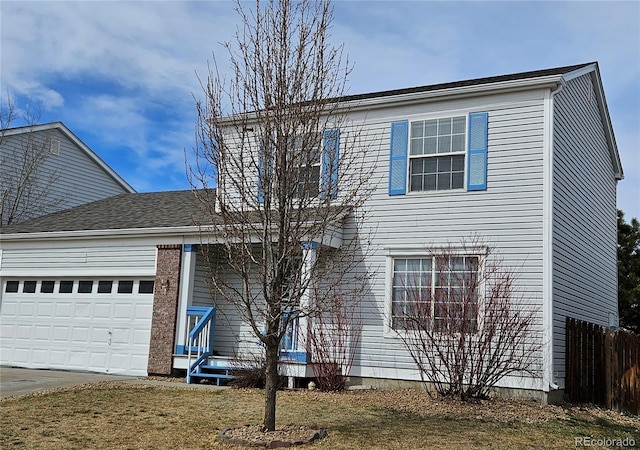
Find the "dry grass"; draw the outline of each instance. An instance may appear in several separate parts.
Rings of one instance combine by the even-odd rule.
[[[593,408],[575,408],[545,407],[532,402],[492,401],[471,405],[448,401],[435,402],[419,391],[402,390],[362,392],[332,393],[289,391],[279,393],[278,421],[283,424],[322,425],[328,429],[329,436],[313,445],[313,448],[341,449],[368,448],[384,449],[461,448],[574,448],[574,437],[589,436],[593,438],[631,438],[640,444],[640,419],[627,417]],[[131,449],[222,449],[230,447],[215,440],[216,433],[226,426],[246,422],[260,422],[264,397],[259,390],[237,390],[193,389],[185,386],[165,387],[119,383],[101,383],[33,395],[4,399],[0,404],[0,448]]]

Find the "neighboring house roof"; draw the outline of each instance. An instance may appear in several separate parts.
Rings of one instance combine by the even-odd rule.
[[[26,133],[30,133],[42,131],[58,130],[77,146],[92,160],[118,184],[126,191],[132,193],[136,192],[134,188],[130,185],[93,151],[65,125],[61,122],[53,122],[49,123],[9,128],[2,131],[3,136],[12,136]]]
[[[0,229],[2,234],[74,231],[140,229],[177,227],[188,227],[212,221],[206,217],[201,210],[195,195],[192,191],[170,191],[168,192],[140,193],[126,193],[89,203],[6,227]]]

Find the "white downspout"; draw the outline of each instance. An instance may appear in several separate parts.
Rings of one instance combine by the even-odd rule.
[[[562,79],[557,87],[546,92],[544,102],[545,119],[544,123],[543,174],[543,300],[542,304],[543,322],[543,391],[548,392],[559,388],[554,378],[553,351],[553,241],[553,178],[554,160],[553,156],[554,116],[554,97],[561,92],[566,82]]]

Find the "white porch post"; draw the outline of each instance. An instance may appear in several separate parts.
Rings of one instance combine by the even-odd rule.
[[[187,307],[192,304],[193,296],[197,250],[197,246],[193,244],[184,244],[183,249],[181,265],[180,284],[180,290],[178,302],[177,321],[175,342],[176,350],[181,346],[186,345],[185,338],[187,331]]]
[[[308,282],[310,279],[312,270],[316,263],[318,244],[317,242],[310,241],[303,243],[303,255],[301,279],[303,284]],[[308,317],[300,317],[298,320],[298,336],[296,350],[302,352],[308,351],[305,347],[308,340],[309,330],[309,321]],[[309,283],[300,300],[300,310],[303,311],[307,310],[310,305],[311,307],[311,287]]]

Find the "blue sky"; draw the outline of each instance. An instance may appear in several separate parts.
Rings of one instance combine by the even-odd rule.
[[[220,43],[231,39],[238,21],[233,2],[224,1],[115,1],[42,1],[0,1],[0,82],[3,98],[9,92],[21,107],[40,105],[44,112],[42,121],[62,121],[139,192],[188,188],[184,161],[194,142],[195,107],[192,94],[201,96],[196,74],[205,75],[207,62],[214,54],[224,68],[226,55]],[[336,1],[332,41],[343,44],[355,67],[349,81],[349,93],[356,94],[598,61],[625,175],[618,189],[618,206],[625,211],[627,218],[640,216],[640,2],[591,1],[551,2]]]

